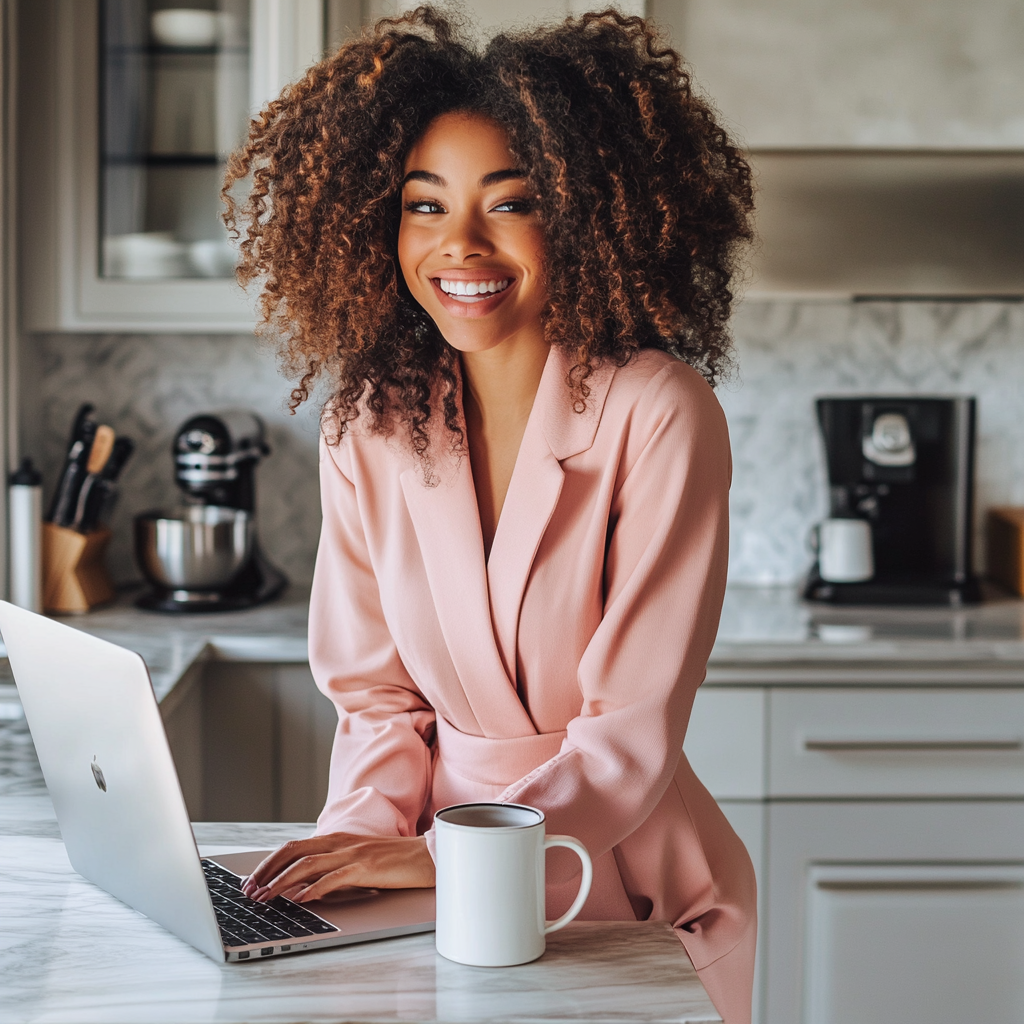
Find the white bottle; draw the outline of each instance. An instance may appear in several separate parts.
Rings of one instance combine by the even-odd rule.
[[[9,533],[10,599],[13,604],[34,612],[42,612],[42,478],[28,457],[22,460],[20,468],[9,477]]]

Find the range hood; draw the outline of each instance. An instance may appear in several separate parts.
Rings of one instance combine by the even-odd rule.
[[[1023,298],[1024,294],[1024,151],[979,151],[754,149],[748,154],[756,173],[759,246],[745,294],[748,298],[769,297]]]

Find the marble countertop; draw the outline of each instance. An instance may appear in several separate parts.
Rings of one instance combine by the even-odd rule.
[[[967,607],[842,607],[804,603],[795,587],[742,587],[728,588],[719,633],[709,664],[707,686],[749,682],[755,684],[866,681],[869,674],[877,681],[912,684],[950,684],[1024,685],[1024,601],[989,590],[985,603]]]
[[[0,835],[0,888],[6,900],[0,927],[0,1018],[7,1024],[45,1020],[115,1024],[119,1022],[332,1022],[546,1022],[569,1021],[676,1022],[721,1021],[667,922],[578,922],[549,937],[546,955],[532,964],[502,969],[471,968],[446,961],[435,953],[432,935],[420,935],[240,964],[217,964],[75,874],[58,839],[19,835]],[[197,824],[194,829],[203,854],[267,847],[310,832],[312,825]]]
[[[894,682],[971,682],[1008,685],[1024,684],[1024,601],[994,594],[982,605],[965,608],[864,608],[811,605],[801,600],[796,587],[731,586],[727,590],[718,638],[710,659],[707,685],[768,684],[785,682],[862,680],[866,671],[877,672],[882,666]],[[69,624],[139,652],[147,662],[158,699],[163,700],[193,664],[211,660],[300,663],[308,659],[307,636],[308,590],[292,587],[281,600],[246,611],[195,615],[169,615],[138,610],[127,594],[114,606],[65,619]],[[0,647],[0,730],[5,720],[20,717],[17,695]]]

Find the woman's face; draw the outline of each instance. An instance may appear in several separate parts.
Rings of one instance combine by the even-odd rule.
[[[543,235],[533,200],[526,192],[524,170],[516,165],[502,127],[482,115],[456,112],[438,117],[410,151],[406,160],[398,248],[399,263],[412,296],[429,314],[448,343],[462,352],[480,352],[509,341],[542,339],[541,313],[546,300],[543,259]]]

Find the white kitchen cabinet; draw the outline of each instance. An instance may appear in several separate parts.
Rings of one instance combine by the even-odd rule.
[[[624,14],[645,16],[647,7],[646,0],[611,0],[607,3],[595,4],[587,0],[518,0],[514,5],[501,0],[466,0],[462,6],[472,24],[484,38],[503,28],[527,27],[535,23],[547,23],[560,20],[569,15],[580,15],[590,11],[615,7]],[[366,12],[369,20],[398,14],[414,9],[419,5],[419,0],[366,0]],[[339,0],[327,0],[330,4]]]
[[[860,672],[857,684],[841,686],[782,686],[779,672],[764,670],[765,685],[730,686],[706,686],[697,693],[684,751],[749,850],[758,879],[759,927],[754,1019],[761,1024],[953,1024],[982,1019],[988,1024],[1021,1024],[1024,1014],[1024,832],[1024,676],[1016,686],[899,686],[882,667]],[[969,679],[970,667],[958,666],[959,676]]]
[[[693,770],[717,800],[761,800],[766,794],[766,722],[768,691],[760,687],[712,688],[706,686],[698,690],[691,714],[684,745],[684,751]]]
[[[771,691],[768,792],[772,798],[973,797],[1024,797],[1024,691],[978,688],[973,690],[866,688],[854,690],[779,688]]]
[[[968,5],[955,0],[661,0],[651,0],[649,13],[666,29],[741,140],[750,148],[1007,150],[1024,148],[1024,75],[1024,16],[1019,0],[980,0]]]
[[[23,325],[28,331],[249,332],[256,321],[251,302],[233,280],[233,255],[219,220],[219,186],[227,154],[242,140],[248,117],[321,55],[323,44],[323,0],[212,0],[202,5],[213,28],[209,39],[192,38],[191,45],[157,33],[148,4],[138,0],[28,0],[19,6],[21,224]]]
[[[946,0],[650,0],[649,13],[692,67],[697,87],[709,95],[733,137],[749,151],[757,185],[755,218],[759,243],[744,290],[748,298],[842,299],[854,296],[1020,296],[1024,291],[1024,251],[1019,243],[1024,217],[1024,11],[1019,0],[982,0],[969,5]]]
[[[729,822],[746,847],[754,868],[758,893],[758,916],[762,926],[767,912],[765,874],[767,767],[767,724],[768,690],[762,687],[711,688],[706,686],[697,691],[684,744],[684,753],[694,771],[715,798]],[[753,1024],[764,1024],[761,1008],[764,979],[764,945],[759,941],[755,968]]]
[[[1020,802],[900,802],[772,803],[768,809],[768,917],[761,938],[766,947],[767,998],[765,1019],[774,1024],[955,1024],[977,1020],[992,1024],[1019,1024],[1024,1015],[1024,809]]]
[[[763,925],[767,912],[767,888],[765,883],[767,823],[767,806],[764,802],[748,800],[720,800],[719,805],[725,816],[747,849],[753,865],[757,887],[757,909],[759,924],[759,935],[763,934]],[[765,1019],[762,1012],[765,962],[765,952],[759,940],[755,964],[753,1011],[752,1024],[764,1024]]]

